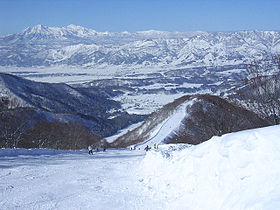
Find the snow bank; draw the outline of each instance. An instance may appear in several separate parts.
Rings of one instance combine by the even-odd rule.
[[[243,131],[225,135],[221,137],[213,137],[208,141],[196,146],[168,145],[160,145],[159,150],[148,152],[146,156],[141,163],[139,172],[142,177],[141,181],[144,185],[144,189],[156,199],[166,202],[166,209],[275,209],[279,208],[280,204],[280,138],[280,126],[270,126],[272,127]]]
[[[63,150],[45,149],[23,149],[19,148],[11,149],[1,149],[0,147],[0,157],[9,156],[29,155],[31,156],[46,155],[53,155],[69,153],[87,153],[87,151],[83,150],[75,150],[77,151],[71,150]]]

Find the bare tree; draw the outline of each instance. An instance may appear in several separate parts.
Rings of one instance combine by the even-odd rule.
[[[10,101],[8,97],[1,97],[0,100],[0,111],[7,110],[9,105]]]
[[[22,137],[25,131],[28,127],[28,121],[32,117],[32,113],[29,108],[25,108],[23,107],[21,102],[18,98],[14,97],[3,96],[1,97],[0,98],[0,146],[5,147],[11,147],[9,148],[17,147],[20,141],[22,141]]]
[[[22,103],[18,98],[14,97],[13,96],[10,100],[9,105],[9,109],[15,109],[21,107],[23,107]]]
[[[18,98],[14,97],[2,96],[4,97],[0,97],[0,111],[16,109],[22,107],[24,107],[22,103]]]
[[[97,136],[89,131],[89,129],[83,125],[81,121],[71,122],[63,122],[55,121],[51,122],[47,121],[43,121],[41,122],[37,122],[32,129],[28,130],[26,134],[23,136],[23,140],[19,146],[29,148],[43,148],[66,149],[81,149],[86,148],[90,145],[100,141],[100,137]]]
[[[272,120],[275,124],[279,124],[280,102],[280,55],[274,55],[268,59],[260,61],[254,61],[248,65],[247,72],[247,77],[244,81],[244,87],[238,91],[239,95],[249,103],[247,105],[257,111],[257,112],[261,117]]]
[[[1,123],[0,124],[0,146],[4,147],[9,148],[17,147],[20,141],[22,141],[22,137],[24,133],[28,126],[28,122],[29,118],[28,114],[26,114],[26,110],[8,110],[6,111],[0,111],[0,119]]]

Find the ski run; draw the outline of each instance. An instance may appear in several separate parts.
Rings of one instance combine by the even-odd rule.
[[[142,149],[138,150],[111,150],[96,152],[89,156],[87,150],[77,151],[65,151],[41,149],[0,149],[0,209],[84,209],[205,209],[209,210],[223,209],[279,209],[280,203],[280,125],[263,128],[243,131],[212,138],[208,141],[196,146],[184,145],[160,145],[158,149],[146,152]]]

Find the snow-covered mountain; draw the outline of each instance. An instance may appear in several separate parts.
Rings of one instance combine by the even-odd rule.
[[[280,53],[280,33],[275,31],[246,31],[226,33],[193,32],[187,33],[180,32],[148,31],[144,31],[132,33],[126,32],[117,33],[99,32],[79,26],[71,25],[64,27],[49,27],[39,25],[30,27],[17,34],[10,35],[0,38],[0,66],[38,66],[65,65],[89,67],[104,67],[108,66],[125,67],[153,67],[164,68],[177,67],[210,66],[238,65],[247,63],[251,60],[264,58],[272,53]]]
[[[69,26],[60,28],[56,27],[48,27],[41,25],[37,25],[33,27],[29,27],[25,29],[21,32],[17,34],[9,35],[2,38],[7,41],[18,42],[27,42],[46,41],[44,42],[56,40],[79,39],[84,39],[89,38],[98,34],[97,32],[91,29],[87,29],[83,27],[80,26],[70,25]]]

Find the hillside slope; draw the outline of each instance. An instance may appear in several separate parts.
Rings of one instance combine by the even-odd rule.
[[[111,135],[120,129],[127,126],[131,123],[137,122],[143,119],[145,116],[130,115],[126,112],[118,111],[121,107],[118,102],[108,99],[108,95],[104,92],[89,88],[75,88],[66,84],[62,83],[57,84],[36,82],[28,80],[12,75],[0,73],[0,96],[5,98],[6,97],[17,100],[18,102],[17,106],[22,107],[31,107],[35,111],[41,115],[41,119],[44,120],[54,121],[55,120],[68,122],[75,121],[81,121],[94,133],[100,136],[106,136]]]
[[[135,144],[140,147],[147,145],[152,146],[155,142],[156,144],[165,143],[179,143],[198,144],[209,139],[213,136],[251,128],[261,127],[269,125],[271,123],[260,118],[254,113],[234,105],[223,99],[217,96],[203,95],[195,95],[193,96],[184,96],[165,106],[161,109],[150,116],[142,125],[135,129],[118,138],[112,145],[117,146],[124,146],[124,147]]]

